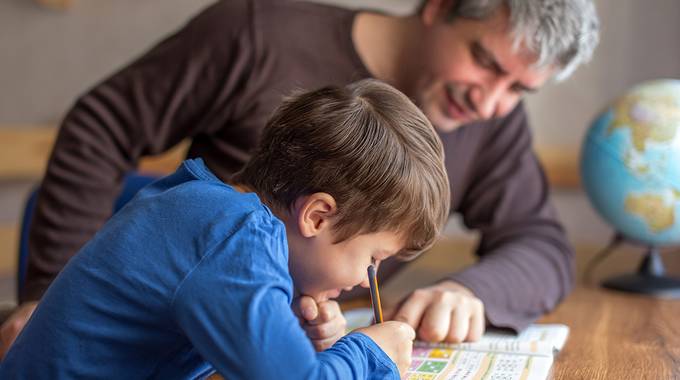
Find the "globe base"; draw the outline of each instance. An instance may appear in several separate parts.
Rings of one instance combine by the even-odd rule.
[[[606,280],[601,284],[605,288],[628,292],[638,293],[658,297],[667,298],[680,299],[680,279],[666,276],[664,274],[665,270],[660,255],[659,250],[655,247],[650,247],[643,261],[638,269],[638,273],[621,275]]]
[[[663,298],[680,299],[680,279],[664,276],[659,276],[640,274],[627,274],[614,277],[606,280],[601,285],[606,288],[621,291],[643,294]]]

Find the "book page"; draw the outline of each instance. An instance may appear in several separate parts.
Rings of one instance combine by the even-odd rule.
[[[553,361],[553,356],[537,356],[456,350],[452,348],[415,347],[411,364],[404,379],[411,380],[543,380],[547,378]]]
[[[545,342],[550,344],[555,351],[560,351],[566,342],[569,334],[569,327],[562,324],[532,324],[518,335],[510,332],[493,329],[488,329],[480,341],[509,342]]]
[[[463,343],[458,345],[458,349],[481,351],[490,351],[506,353],[515,353],[531,355],[536,355],[553,356],[560,350],[561,350],[566,342],[569,332],[568,326],[560,324],[533,324],[519,334],[497,330],[489,329],[478,342],[470,343]]]
[[[508,332],[489,329],[478,342],[457,344],[438,344],[415,341],[412,362],[405,377],[409,380],[542,380],[548,377],[555,353],[563,347],[569,334],[569,327],[558,324],[533,324],[518,335]],[[373,317],[371,309],[355,309],[345,313],[348,324],[348,331],[371,324]]]
[[[554,347],[551,342],[543,341],[518,341],[511,338],[494,339],[483,337],[480,341],[469,343],[452,344],[416,342],[423,346],[434,348],[438,347],[469,351],[507,353],[542,356],[554,356]]]

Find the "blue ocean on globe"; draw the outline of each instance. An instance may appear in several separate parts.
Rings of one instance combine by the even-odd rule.
[[[597,117],[588,130],[581,152],[581,175],[583,185],[592,204],[599,214],[617,231],[629,239],[652,246],[680,245],[680,80],[658,80],[644,83],[631,89]]]

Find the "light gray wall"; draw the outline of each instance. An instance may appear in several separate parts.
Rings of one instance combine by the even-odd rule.
[[[34,0],[0,0],[0,125],[12,123],[43,123],[57,121],[78,95],[112,72],[143,52],[152,44],[181,25],[192,15],[213,0],[75,0],[72,8],[66,11],[57,11],[38,6]]]
[[[528,99],[529,112],[536,134],[536,141],[543,144],[567,146],[578,146],[591,119],[613,99],[637,82],[658,78],[680,78],[680,0],[601,0],[596,2],[601,21],[601,42],[591,62],[579,70],[566,82],[547,86],[541,91]]]

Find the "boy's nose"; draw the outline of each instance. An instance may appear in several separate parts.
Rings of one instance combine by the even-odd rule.
[[[368,278],[367,274],[359,285],[360,287],[365,288],[370,288],[370,284]]]

